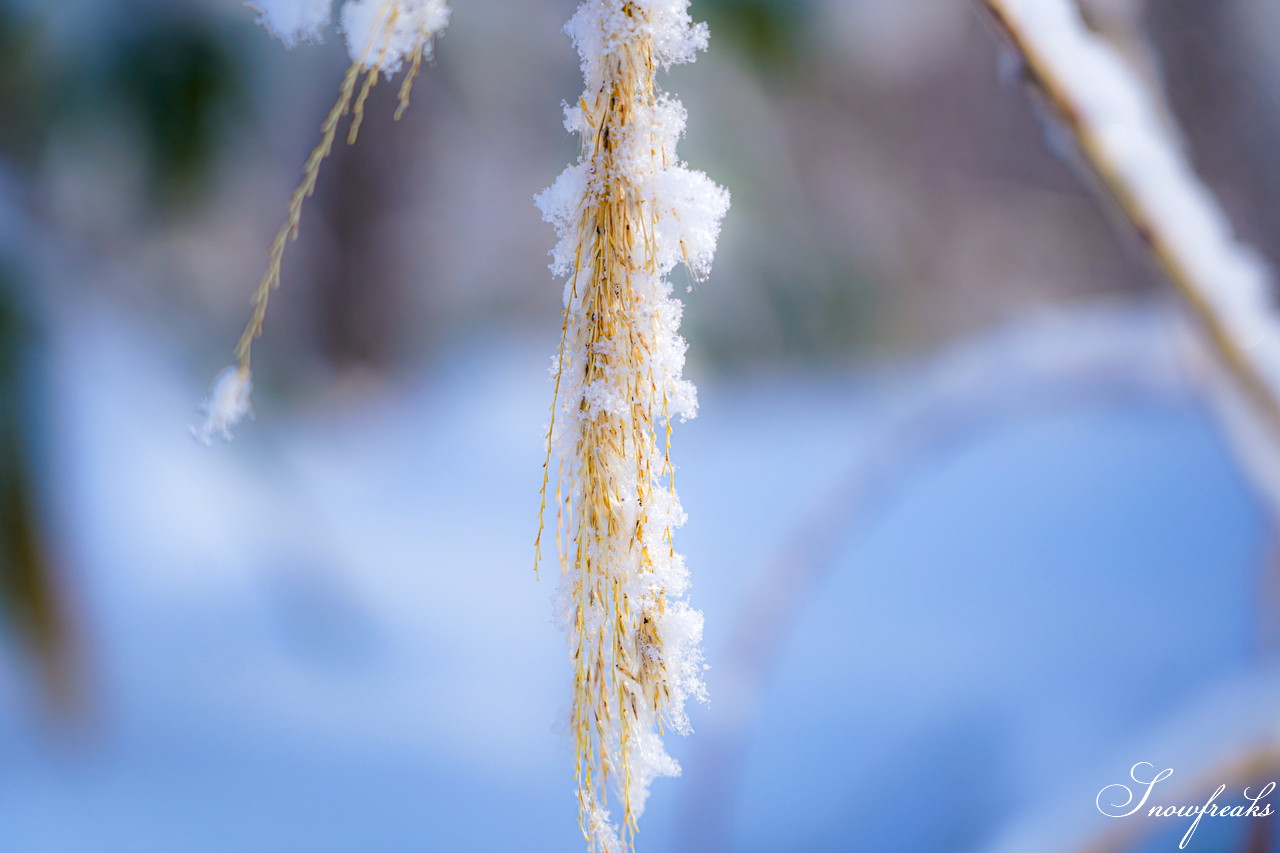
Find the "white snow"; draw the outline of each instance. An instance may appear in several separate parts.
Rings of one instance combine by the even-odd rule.
[[[331,0],[257,0],[246,4],[259,13],[259,22],[290,48],[300,42],[319,40],[322,31],[330,20]]]
[[[345,0],[339,10],[340,26],[352,61],[361,63],[368,68],[377,68],[390,76],[398,72],[406,60],[420,50],[425,57],[430,57],[433,40],[448,24],[451,10],[446,0]],[[259,21],[289,48],[300,42],[318,40],[331,19],[331,0],[254,0],[245,4],[259,12]]]
[[[192,426],[192,433],[201,444],[210,445],[215,436],[230,441],[232,428],[251,415],[251,398],[252,384],[250,371],[236,366],[228,366],[219,372],[214,381],[210,395],[200,408],[206,418],[199,427]]]

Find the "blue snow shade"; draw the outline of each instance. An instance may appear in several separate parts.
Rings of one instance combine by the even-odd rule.
[[[923,477],[864,536],[851,536],[800,620],[765,700],[740,782],[734,850],[979,850],[1002,823],[1052,797],[1074,794],[1086,816],[1107,777],[1089,777],[1139,742],[1169,713],[1212,685],[1238,673],[1250,659],[1256,622],[1252,616],[1266,530],[1260,511],[1209,422],[1199,413],[1182,407],[1114,406],[1035,417],[1001,426]],[[1138,754],[1112,768],[1119,780],[1132,762],[1160,757]]]

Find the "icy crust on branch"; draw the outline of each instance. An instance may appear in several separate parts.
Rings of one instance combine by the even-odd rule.
[[[450,9],[446,0],[345,0],[339,11],[340,25],[351,60],[392,75],[419,51],[430,56],[432,39],[449,24]],[[256,0],[247,4],[259,12],[259,22],[290,48],[301,41],[317,41],[331,19],[332,3],[328,0]]]
[[[1078,112],[1077,118],[1150,223],[1155,235],[1191,280],[1198,293],[1232,338],[1239,342],[1273,391],[1280,392],[1280,324],[1270,299],[1270,273],[1255,251],[1236,240],[1225,214],[1192,169],[1184,153],[1163,126],[1157,105],[1139,79],[1110,46],[1088,30],[1074,4],[1063,0],[992,0],[992,4],[1025,40],[1034,60],[1053,70],[1055,79]]]
[[[565,127],[582,138],[583,154],[534,200],[558,235],[550,269],[564,278],[565,340],[552,369],[558,387],[549,439],[561,473],[557,494],[563,538],[557,612],[566,630],[576,675],[571,726],[575,734],[581,822],[593,851],[619,851],[629,844],[653,779],[681,772],[660,739],[666,726],[687,734],[686,700],[705,697],[701,647],[702,615],[685,600],[690,581],[683,557],[674,550],[673,533],[687,519],[674,486],[668,438],[672,421],[696,415],[696,391],[683,376],[686,345],[678,330],[683,308],[668,276],[684,262],[696,279],[708,274],[729,196],[725,190],[678,160],[675,148],[685,129],[686,111],[676,99],[656,92],[655,70],[691,60],[707,43],[707,29],[690,21],[687,0],[586,0],[565,27],[581,57],[585,88],[577,103],[565,108]]]

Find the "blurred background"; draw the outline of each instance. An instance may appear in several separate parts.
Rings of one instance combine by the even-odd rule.
[[[554,237],[531,201],[577,153],[558,106],[580,92],[576,55],[560,31],[574,0],[461,0],[402,122],[393,122],[396,84],[375,88],[359,142],[326,162],[255,354],[256,416],[229,445],[200,448],[187,433],[213,374],[227,363],[287,201],[347,65],[339,37],[285,51],[237,0],[0,0],[0,851],[563,851],[581,849],[566,732],[570,669],[550,612],[554,570],[534,582],[532,546],[561,289],[546,270]],[[1127,232],[1053,146],[975,5],[954,0],[693,0],[692,15],[711,24],[711,51],[665,78],[691,115],[681,155],[734,193],[712,277],[687,293],[685,330],[702,413],[674,433],[694,605],[705,612],[710,705],[693,709],[694,736],[672,743],[685,777],[656,781],[637,841],[642,852],[1175,850],[1190,821],[1108,822],[1094,798],[1141,760],[1176,770],[1162,803],[1189,804],[1280,776],[1280,672],[1275,666],[1280,590],[1271,503],[1209,404],[1191,325]],[[1194,162],[1245,240],[1280,261],[1279,4],[1257,0],[1089,0],[1088,18],[1163,93]],[[1278,850],[1273,819],[1202,824],[1189,850]]]

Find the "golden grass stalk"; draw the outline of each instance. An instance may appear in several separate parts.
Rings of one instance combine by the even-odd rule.
[[[595,812],[606,805],[611,773],[619,779],[623,835],[631,839],[637,827],[631,787],[633,732],[659,716],[668,695],[661,667],[662,647],[652,629],[663,599],[655,597],[638,605],[629,598],[628,583],[651,559],[638,539],[656,476],[649,454],[641,451],[654,441],[654,402],[662,392],[640,366],[650,344],[637,312],[631,281],[638,270],[656,271],[652,213],[645,210],[614,158],[639,104],[653,101],[655,72],[650,41],[640,38],[622,44],[608,62],[609,86],[579,105],[593,131],[584,142],[601,179],[601,194],[582,221],[580,241],[584,251],[572,281],[586,283],[578,316],[564,320],[584,363],[561,367],[581,369],[585,385],[610,388],[629,403],[625,412],[605,412],[583,419],[576,449],[581,484],[570,482],[568,492],[582,494],[578,509],[565,505],[576,534],[561,561],[578,569],[573,581],[575,608],[574,690],[571,725],[575,740],[580,817],[589,830],[597,820]],[[597,624],[589,624],[589,614],[602,617]],[[609,848],[598,825],[595,835]]]
[[[237,343],[234,352],[241,374],[247,377],[250,371],[253,342],[261,336],[271,293],[280,286],[282,261],[288,243],[297,239],[304,202],[314,193],[322,163],[330,154],[342,119],[351,111],[352,117],[347,137],[348,145],[355,144],[363,122],[366,99],[376,82],[393,39],[395,28],[401,14],[399,4],[391,0],[384,0],[363,51],[350,65],[339,88],[338,98],[322,123],[320,140],[306,160],[301,181],[291,194],[285,220],[269,247],[267,267],[252,297],[252,314]],[[394,118],[398,121],[408,106],[412,83],[419,72],[424,54],[429,53],[432,33],[422,31],[416,41],[410,66],[399,92],[399,103]]]

